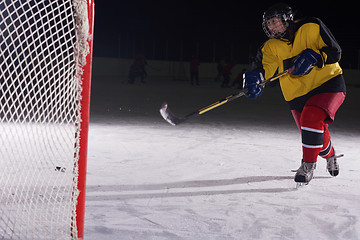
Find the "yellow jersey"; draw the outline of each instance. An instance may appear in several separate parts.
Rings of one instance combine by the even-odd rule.
[[[321,59],[311,71],[308,75],[299,76],[295,76],[288,74],[279,79],[280,84],[285,100],[289,102],[295,99],[308,94],[330,80],[342,74],[342,70],[338,62],[341,56],[341,48],[328,28],[318,18],[312,18],[300,21],[289,26],[288,32],[282,39],[270,39],[263,44],[258,53],[253,66],[253,70],[262,72],[267,80],[278,72],[282,72],[290,67],[291,61],[304,50],[310,48],[321,55]],[[335,86],[330,86],[331,92],[338,91],[345,91],[345,84],[337,84],[330,84]],[[322,92],[326,92],[326,88],[322,87]],[[292,37],[289,37],[289,32],[293,32]],[[340,81],[344,79],[341,77]]]

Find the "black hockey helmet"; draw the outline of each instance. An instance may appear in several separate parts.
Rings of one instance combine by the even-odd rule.
[[[286,30],[289,24],[285,24],[294,20],[294,13],[291,7],[288,5],[284,3],[279,3],[272,6],[266,11],[264,12],[263,16],[263,20],[262,24],[264,31],[269,38],[280,38],[284,36],[286,32]],[[278,31],[270,28],[275,25],[271,25],[277,23],[273,20],[278,20],[278,24],[282,24],[276,27],[278,27]]]

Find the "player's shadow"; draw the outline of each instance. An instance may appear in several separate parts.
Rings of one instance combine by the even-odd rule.
[[[278,193],[296,191],[296,187],[290,188],[265,188],[243,189],[239,189],[199,190],[199,188],[212,188],[224,186],[246,184],[272,181],[293,180],[293,176],[251,176],[246,177],[231,179],[207,180],[185,181],[155,184],[131,185],[109,185],[87,186],[87,192],[89,193],[86,199],[96,201],[136,199],[159,198],[181,197],[196,196],[204,196],[225,194],[248,193]],[[331,178],[329,177],[325,177],[319,176],[315,178]],[[194,189],[190,190],[192,188],[196,188]]]

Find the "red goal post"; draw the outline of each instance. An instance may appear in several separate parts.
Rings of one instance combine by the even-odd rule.
[[[84,231],[85,204],[86,180],[87,159],[88,145],[89,115],[90,117],[90,99],[91,81],[92,63],[93,41],[94,17],[94,0],[87,0],[88,2],[89,35],[88,42],[90,48],[90,52],[86,57],[86,64],[83,68],[83,72],[82,79],[83,86],[81,104],[82,107],[81,116],[80,147],[79,152],[79,173],[78,188],[80,192],[78,197],[77,212],[76,220],[78,229],[78,238],[82,239]]]
[[[89,119],[94,19],[94,0],[43,0],[39,1],[29,0],[0,0],[0,239],[82,239],[84,234],[85,196]]]

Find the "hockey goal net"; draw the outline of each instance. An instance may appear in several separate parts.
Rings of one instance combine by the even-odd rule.
[[[82,238],[84,225],[85,183],[87,140],[89,113],[90,83],[94,0],[0,0],[0,239],[75,239]]]

